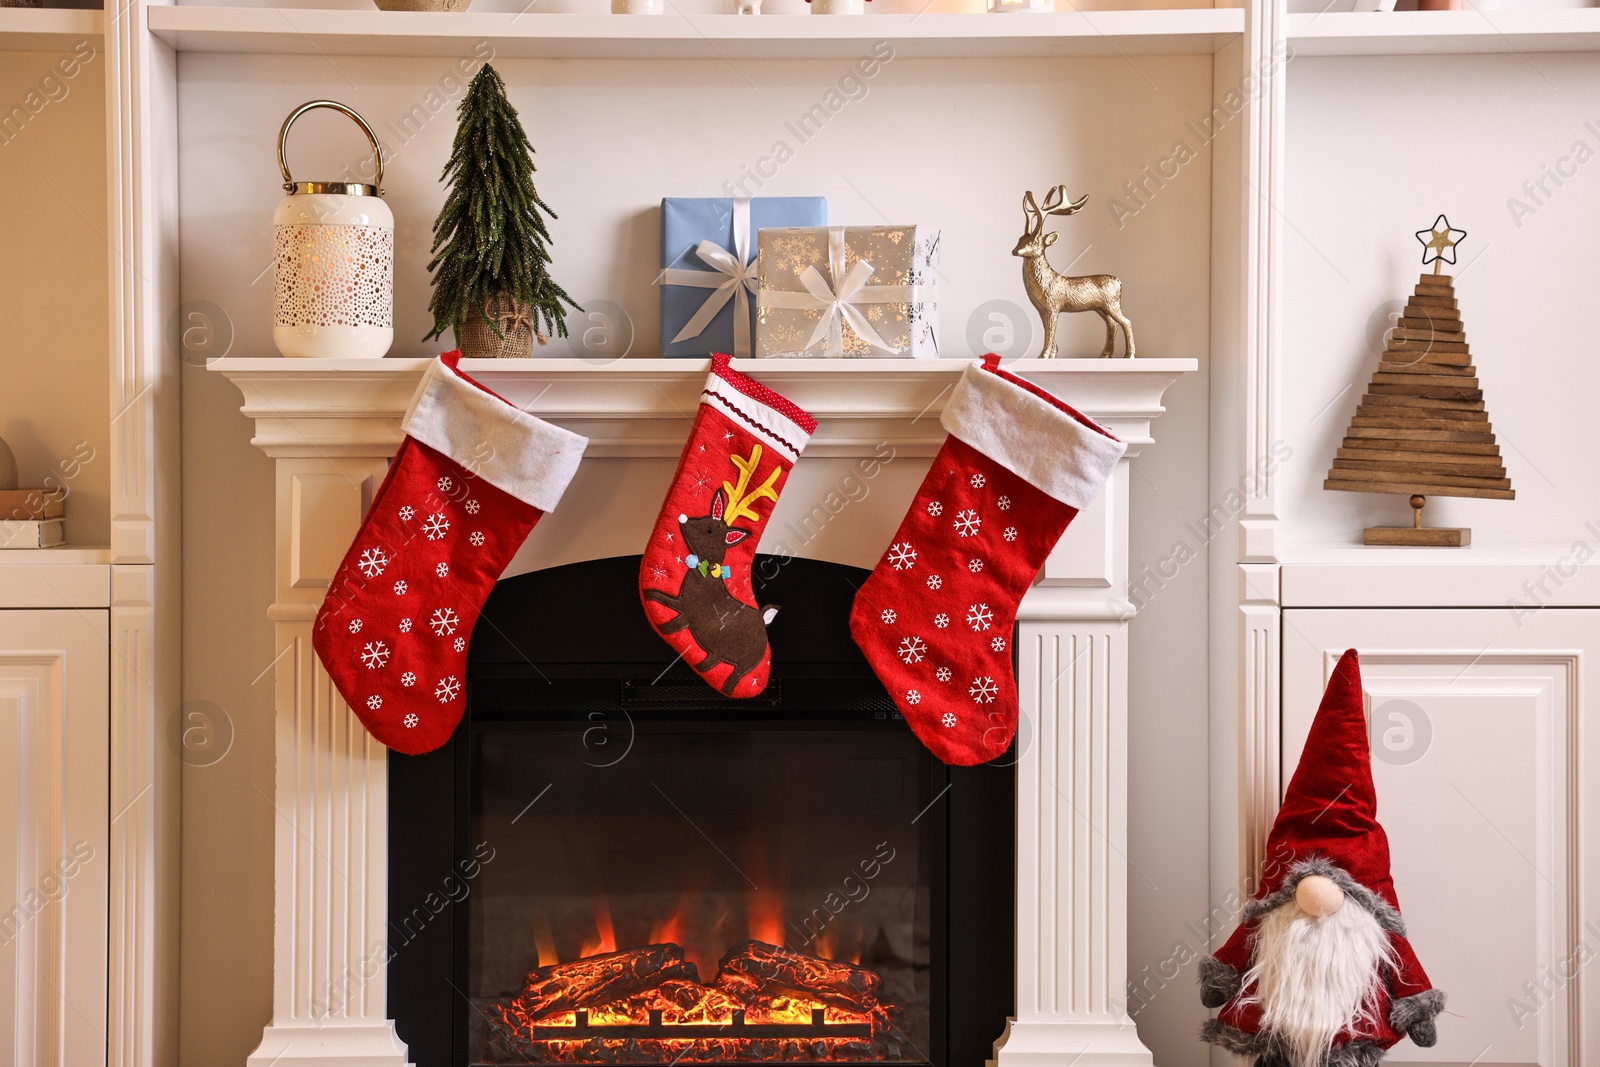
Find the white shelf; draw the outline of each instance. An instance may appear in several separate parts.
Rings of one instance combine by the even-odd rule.
[[[96,10],[0,8],[0,51],[31,52],[50,52],[68,50],[76,43],[87,38],[98,39],[103,35],[103,13]]]
[[[0,609],[33,608],[104,608],[110,605],[111,549],[107,546],[62,546],[48,549],[0,549]]]
[[[1545,602],[1558,609],[1600,606],[1600,560],[1577,561],[1571,541],[1544,543],[1486,543],[1458,549],[1365,546],[1360,544],[1292,544],[1280,547],[1282,605],[1287,608],[1374,607],[1414,608],[1437,607],[1486,607],[1509,612],[1512,599],[1526,606]],[[1524,583],[1546,581],[1545,593],[1529,592]]]
[[[181,52],[410,56],[465,56],[478,41],[492,41],[497,56],[571,59],[785,59],[860,58],[878,41],[889,41],[898,56],[911,58],[1185,54],[1213,54],[1244,31],[1244,11],[1240,8],[1075,12],[1029,15],[946,14],[839,17],[705,15],[634,17],[580,14],[436,13],[288,8],[228,8],[185,5],[149,8],[151,32]]]
[[[1296,55],[1404,55],[1600,51],[1600,9],[1478,10],[1435,12],[1402,12],[1295,14],[1288,16],[1287,38]]]
[[[111,551],[109,546],[62,545],[50,548],[16,549],[0,549],[0,566],[67,565],[102,565],[111,563]]]

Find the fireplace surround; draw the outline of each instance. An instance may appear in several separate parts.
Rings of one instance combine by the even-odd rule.
[[[273,669],[277,735],[273,1016],[249,1062],[255,1067],[395,1067],[416,1061],[398,1036],[389,999],[390,940],[389,854],[411,842],[389,837],[389,756],[341,702],[311,649],[311,622],[399,438],[399,420],[426,364],[420,360],[293,360],[249,358],[212,363],[241,390],[256,444],[275,460],[277,555],[271,617],[281,653]],[[1020,721],[1015,777],[1014,972],[1007,1023],[992,1048],[997,1067],[1147,1067],[1152,1061],[1127,1012],[1127,678],[1128,476],[1162,411],[1161,396],[1196,360],[1018,360],[1007,369],[1066,399],[1130,445],[1100,498],[1069,527],[1019,608],[1015,645]],[[461,368],[525,410],[589,437],[592,444],[560,509],[542,521],[508,575],[634,552],[644,543],[706,377],[705,360],[466,360]],[[865,460],[894,457],[867,501],[791,547],[793,555],[864,567],[875,565],[927,462],[944,440],[937,415],[968,360],[735,361],[818,418],[819,425],[773,517],[774,528],[800,527]]]
[[[1011,1008],[1015,753],[978,768],[945,768],[917,742],[848,636],[848,606],[866,571],[820,561],[759,556],[756,585],[763,603],[788,604],[773,622],[774,671],[766,693],[752,700],[728,700],[707,687],[646,625],[638,604],[639,556],[588,561],[517,576],[498,585],[473,635],[466,721],[445,749],[423,756],[389,758],[391,842],[389,869],[390,1004],[409,1055],[416,1064],[596,1063],[885,1062],[942,1066],[985,1059]],[[582,604],[578,612],[551,612],[550,604]]]

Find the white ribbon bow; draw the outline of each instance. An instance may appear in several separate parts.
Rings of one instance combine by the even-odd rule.
[[[930,287],[904,285],[872,286],[866,284],[876,270],[873,264],[861,259],[849,271],[845,271],[845,227],[828,227],[829,267],[837,287],[832,289],[814,265],[808,267],[797,276],[806,293],[762,289],[758,295],[759,306],[803,310],[819,309],[823,312],[804,348],[808,350],[825,340],[823,355],[831,357],[843,356],[842,325],[847,323],[859,338],[875,349],[894,355],[899,352],[883,340],[861,309],[860,305],[927,301],[934,298]]]
[[[804,348],[809,349],[826,338],[825,353],[831,355],[843,354],[842,325],[846,321],[858,336],[876,349],[892,351],[856,305],[875,269],[869,261],[860,260],[845,274],[836,291],[831,290],[815,266],[808,266],[799,276],[799,280],[816,303],[812,304],[824,310]],[[834,276],[839,278],[839,269],[834,267]]]
[[[662,283],[712,289],[712,293],[672,340],[677,343],[700,335],[731,298],[734,302],[734,354],[742,357],[751,355],[748,294],[757,292],[757,262],[749,255],[750,237],[750,207],[748,198],[733,198],[733,225],[734,249],[732,253],[709,240],[702,240],[695,250],[697,256],[713,269],[707,270],[692,268],[668,268],[662,272]]]

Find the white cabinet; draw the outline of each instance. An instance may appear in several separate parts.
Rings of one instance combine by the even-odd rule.
[[[1600,708],[1594,677],[1585,675],[1600,654],[1600,609],[1547,610],[1519,618],[1504,608],[1433,610],[1359,609],[1285,610],[1283,617],[1283,781],[1294,771],[1330,669],[1346,646],[1360,651],[1380,816],[1392,844],[1396,887],[1413,943],[1434,984],[1450,993],[1435,1049],[1398,1045],[1386,1062],[1509,1064],[1569,1067],[1600,1062],[1600,989],[1589,961],[1600,956],[1600,884],[1582,873],[1600,858],[1600,803],[1584,784],[1600,765],[1593,719]]]
[[[107,988],[109,673],[109,612],[103,609],[0,611],[0,1067],[85,1067],[106,1062]]]

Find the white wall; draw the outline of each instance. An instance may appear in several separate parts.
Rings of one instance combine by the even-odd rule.
[[[97,44],[83,43],[77,51],[0,53],[0,178],[11,204],[0,215],[0,244],[6,263],[0,267],[0,312],[8,333],[0,364],[0,433],[17,457],[20,487],[67,487],[67,535],[70,543],[92,545],[108,542],[110,493],[107,274],[105,149],[103,56]]]
[[[1036,61],[890,62],[761,192],[828,195],[836,222],[908,221],[941,227],[945,354],[968,355],[967,320],[991,298],[1027,307],[1012,246],[1021,230],[1020,194],[1061,181],[1092,199],[1080,217],[1062,222],[1057,265],[1120,274],[1142,354],[1207,357],[1210,161],[1204,150],[1118,231],[1108,202],[1144,166],[1167,158],[1212,96],[1208,57]],[[232,1063],[252,1047],[270,1011],[271,929],[239,917],[271,914],[272,765],[270,677],[254,681],[276,655],[264,612],[270,596],[272,482],[269,461],[251,448],[237,393],[219,376],[185,369],[185,699],[214,701],[232,719],[236,741],[220,764],[185,769],[183,1062]],[[783,122],[809,107],[846,72],[844,62],[700,63],[497,62],[537,149],[538,189],[555,210],[555,275],[581,300],[608,300],[626,309],[637,330],[634,355],[651,355],[659,335],[653,279],[659,267],[657,203],[662,195],[719,195],[722,183],[788,136]],[[212,302],[232,322],[235,355],[270,355],[270,212],[281,195],[274,153],[278,126],[292,106],[322,94],[352,104],[383,131],[452,72],[445,61],[184,55],[180,72],[183,300]],[[1205,560],[1186,565],[1133,625],[1130,971],[1159,967],[1206,908],[1205,749]],[[1157,564],[1207,506],[1205,369],[1175,386],[1133,480],[1133,562]],[[664,492],[672,463],[636,464],[618,485],[616,461],[586,461],[561,509],[541,526],[511,570],[641,549],[650,516],[622,511]],[[394,144],[386,185],[398,222],[396,355],[429,355],[425,262],[457,95],[408,142]],[[894,528],[928,460],[892,463],[862,506],[851,505],[806,554],[868,565]],[[1187,973],[1139,1009],[1140,1031],[1163,1064],[1200,1064],[1204,1054],[1192,1036],[1202,1016]],[[344,118],[322,113],[297,124],[290,148],[296,177],[328,177],[360,162],[364,142]],[[832,484],[826,461],[805,460],[776,517]],[[1094,353],[1103,339],[1096,317],[1065,319],[1064,350]],[[1150,121],[1129,123],[1134,107]]]
[[[1064,265],[1089,247],[1075,269],[1120,273],[1129,283],[1126,305],[1146,354],[1195,352],[1204,341],[1206,234],[1208,184],[1201,164],[1192,165],[1120,234],[1109,224],[1110,197],[1144,165],[1166,157],[1185,120],[1204,114],[1210,65],[1199,56],[1134,59],[891,61],[810,141],[802,145],[785,124],[822,99],[851,69],[846,61],[739,63],[500,61],[537,153],[539,192],[561,217],[552,224],[555,275],[580,301],[607,300],[626,308],[637,330],[634,354],[652,354],[658,344],[659,200],[664,195],[715,195],[786,140],[796,155],[758,193],[827,195],[835,223],[916,222],[940,227],[945,354],[967,354],[966,324],[980,302],[1004,297],[1026,308],[1018,261],[1009,253],[1022,228],[1021,193],[1059,181],[1092,197],[1082,216],[1066,222],[1053,254]],[[274,156],[278,127],[294,105],[324,94],[361,110],[388,142],[387,198],[397,218],[395,355],[426,356],[439,348],[424,342],[432,222],[443,199],[438,177],[450,145],[461,82],[454,60],[219,56],[185,54],[181,65],[185,300],[215,301],[234,323],[237,355],[271,355],[271,210],[282,194]],[[290,134],[290,161],[297,178],[329,178],[366,162],[366,142],[347,119],[327,111],[306,115]],[[1075,351],[1094,353],[1102,334],[1093,315],[1069,318]],[[441,109],[408,141],[394,133],[413,107]],[[1136,105],[1154,115],[1148,126],[1130,127],[1126,108]]]
[[[1588,244],[1600,223],[1600,162],[1590,161],[1536,205],[1523,189],[1583,141],[1591,155],[1600,152],[1600,61],[1595,56],[1538,55],[1378,58],[1296,58],[1289,66],[1285,261],[1284,406],[1280,423],[1296,454],[1284,467],[1283,538],[1290,542],[1358,542],[1365,525],[1409,525],[1406,497],[1323,491],[1321,482],[1377,362],[1377,327],[1370,323],[1411,292],[1422,269],[1414,231],[1430,227],[1439,212],[1470,234],[1457,251],[1456,288],[1485,399],[1517,497],[1513,503],[1430,497],[1426,524],[1471,526],[1475,545],[1537,541],[1570,545],[1600,513],[1592,450],[1581,446],[1594,421],[1588,409],[1600,383],[1592,329],[1593,286]],[[1515,220],[1507,201],[1513,197],[1534,210]]]
[[[274,770],[273,631],[265,610],[273,595],[274,503],[271,460],[249,444],[253,426],[238,411],[240,396],[224,378],[195,366],[184,366],[181,380],[183,453],[183,698],[186,708],[206,716],[213,728],[232,737],[223,755],[186,758],[182,773],[182,850],[180,948],[180,1062],[187,1065],[242,1065],[271,1016],[273,880]]]

